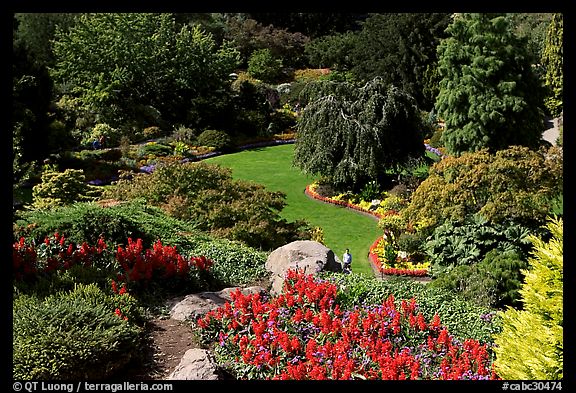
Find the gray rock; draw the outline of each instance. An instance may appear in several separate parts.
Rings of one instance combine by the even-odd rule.
[[[186,351],[179,364],[172,373],[168,376],[167,380],[216,380],[220,379],[218,373],[218,368],[210,352],[206,350],[198,348],[193,348]]]
[[[272,286],[270,292],[271,295],[277,295],[281,293],[285,275],[289,269],[297,269],[309,274],[316,274],[322,271],[342,272],[342,264],[334,252],[322,244],[318,242],[306,240],[292,242],[273,251],[269,256],[265,264],[265,268],[271,273],[271,278]]]
[[[176,320],[183,321],[195,321],[209,311],[217,308],[225,304],[225,302],[231,300],[230,294],[238,288],[226,288],[218,292],[203,292],[191,294],[182,297],[176,298],[168,302],[168,307],[170,307],[170,317]],[[243,294],[260,293],[264,291],[264,288],[256,286],[244,288],[239,288]]]

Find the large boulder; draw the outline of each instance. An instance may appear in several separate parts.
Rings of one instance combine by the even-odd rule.
[[[297,269],[308,274],[316,274],[322,271],[342,272],[342,264],[334,252],[319,242],[306,240],[292,242],[274,250],[269,256],[265,264],[265,268],[271,273],[271,281],[272,285],[270,291],[271,295],[277,295],[281,293],[284,280],[285,274],[289,269]]]

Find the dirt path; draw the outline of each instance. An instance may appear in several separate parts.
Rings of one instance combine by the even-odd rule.
[[[144,353],[144,363],[123,373],[122,377],[131,380],[166,380],[179,364],[185,352],[190,349],[197,347],[193,336],[191,327],[177,320],[169,318],[157,318],[146,322],[146,341],[143,349]]]

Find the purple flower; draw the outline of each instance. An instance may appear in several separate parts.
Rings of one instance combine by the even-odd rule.
[[[103,180],[99,179],[93,179],[95,180],[88,181],[88,184],[96,186],[100,186],[105,184],[105,182]]]
[[[144,165],[146,166],[142,166],[140,169],[141,172],[149,173],[149,174],[153,172],[155,170],[156,166],[154,165]]]

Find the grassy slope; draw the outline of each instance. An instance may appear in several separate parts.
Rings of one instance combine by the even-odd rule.
[[[290,221],[304,219],[314,226],[323,227],[326,246],[335,252],[341,260],[345,248],[349,248],[353,256],[353,270],[358,273],[373,275],[367,257],[370,245],[381,233],[377,226],[376,220],[347,209],[327,204],[309,198],[303,193],[306,186],[316,178],[303,175],[299,169],[292,166],[293,145],[283,145],[246,151],[210,158],[208,162],[231,168],[234,178],[249,180],[265,185],[271,191],[283,191],[286,195],[287,206],[282,210],[282,216]]]

